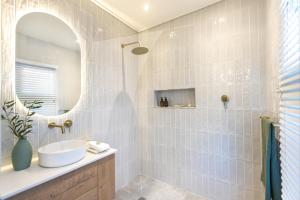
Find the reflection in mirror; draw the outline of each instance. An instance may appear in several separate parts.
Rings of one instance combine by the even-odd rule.
[[[16,29],[16,85],[16,92],[18,97],[21,102],[35,100],[43,101],[42,108],[35,110],[39,114],[50,116],[60,115],[67,112],[73,108],[79,99],[81,86],[81,59],[80,46],[76,36],[72,30],[63,22],[59,19],[51,15],[43,13],[30,13],[21,18],[18,23]]]

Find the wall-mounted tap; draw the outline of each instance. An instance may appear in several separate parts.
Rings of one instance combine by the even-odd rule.
[[[67,120],[62,124],[64,125],[59,125],[54,122],[50,122],[48,125],[48,128],[60,128],[63,135],[65,132],[65,127],[70,128],[72,126],[72,122],[71,120]]]
[[[63,125],[58,125],[54,122],[50,122],[48,125],[48,128],[52,128],[50,129],[55,128],[60,128],[63,135],[65,133],[65,129]]]

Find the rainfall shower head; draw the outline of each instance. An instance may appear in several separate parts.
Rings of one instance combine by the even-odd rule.
[[[136,55],[142,55],[147,53],[148,52],[148,48],[144,47],[137,47],[133,49],[132,50],[131,52]]]
[[[135,44],[139,44],[137,45],[139,46],[133,49],[132,50],[131,52],[136,55],[141,55],[145,54],[149,51],[148,48],[144,47],[143,48],[140,44],[140,42],[136,41],[138,42],[134,42],[125,44],[121,44],[121,47],[124,48],[127,46]]]

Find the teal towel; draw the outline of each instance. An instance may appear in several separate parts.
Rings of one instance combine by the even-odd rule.
[[[272,124],[272,121],[267,117],[262,117],[261,123],[262,125],[262,154],[263,152],[262,159],[262,170],[261,179],[265,187],[265,200],[282,200],[281,195],[281,174],[279,154],[279,144],[275,136],[275,128]]]

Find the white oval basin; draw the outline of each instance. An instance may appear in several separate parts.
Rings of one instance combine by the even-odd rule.
[[[65,140],[67,141],[62,141],[54,143],[49,144],[39,148],[38,151],[39,165],[43,167],[59,167],[69,165],[76,162],[80,160],[85,157],[86,151],[86,142],[82,140]]]

